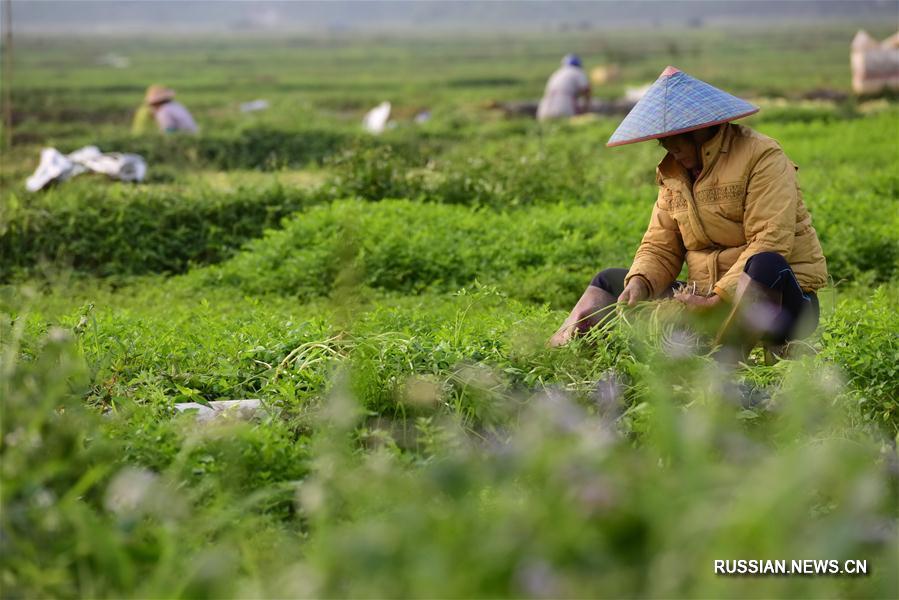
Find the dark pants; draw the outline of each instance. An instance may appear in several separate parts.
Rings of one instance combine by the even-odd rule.
[[[779,304],[762,308],[758,313],[756,326],[764,332],[763,340],[770,343],[782,343],[790,340],[801,339],[811,334],[818,325],[820,310],[817,295],[813,292],[803,292],[790,266],[782,256],[773,252],[762,252],[751,257],[746,263],[744,271],[753,281],[766,288],[780,293],[781,298]],[[604,290],[616,298],[622,293],[628,269],[618,268],[609,268],[598,273],[589,284]],[[658,297],[670,297],[680,282],[673,282]]]

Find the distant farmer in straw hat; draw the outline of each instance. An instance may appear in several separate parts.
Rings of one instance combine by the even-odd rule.
[[[198,130],[196,123],[188,110],[180,103],[174,100],[175,93],[172,89],[159,85],[152,85],[146,90],[145,103],[149,108],[153,115],[161,132],[168,133],[179,131],[194,133]]]
[[[540,121],[551,119],[574,116],[586,112],[589,107],[591,93],[589,80],[583,69],[580,57],[574,54],[569,54],[562,58],[562,66],[552,74],[547,83],[543,97],[538,105],[537,117]]]
[[[672,297],[693,308],[703,310],[724,304],[730,312],[719,331],[718,341],[738,340],[732,344],[744,357],[760,340],[774,350],[788,341],[808,336],[818,324],[819,306],[816,293],[827,281],[826,262],[797,181],[796,168],[776,141],[731,121],[756,113],[759,108],[669,66],[621,123],[606,145],[615,146],[656,139],[667,152],[657,168],[658,195],[648,226],[630,268],[609,268],[598,273],[549,343],[558,347],[603,320],[617,301],[631,306],[642,300]],[[688,285],[675,281],[686,261]]]

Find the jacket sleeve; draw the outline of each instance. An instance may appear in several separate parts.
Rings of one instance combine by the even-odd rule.
[[[674,281],[681,270],[685,254],[685,249],[678,225],[670,216],[667,203],[664,197],[664,189],[660,187],[658,200],[653,209],[650,221],[625,280],[625,287],[633,277],[642,277],[649,286],[652,296],[656,296]]]
[[[715,286],[714,292],[726,300],[732,300],[740,276],[748,259],[759,252],[776,252],[788,259],[794,243],[799,194],[795,167],[779,146],[773,144],[763,150],[749,177],[743,217],[744,234],[747,242],[747,246],[730,269],[721,277]]]

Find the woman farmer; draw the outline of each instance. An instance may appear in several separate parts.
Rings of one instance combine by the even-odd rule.
[[[175,94],[174,90],[160,85],[152,85],[146,90],[145,105],[156,120],[159,130],[164,133],[169,133],[179,131],[185,131],[191,133],[197,132],[198,128],[190,112],[180,103],[174,100]],[[141,133],[145,127],[145,122],[149,116],[146,109],[139,109],[132,126],[132,132]]]
[[[756,113],[759,108],[669,66],[622,122],[606,145],[610,147],[656,139],[668,152],[657,168],[658,195],[647,229],[629,269],[613,268],[599,271],[549,344],[559,346],[600,322],[616,302],[632,305],[643,300],[672,297],[696,309],[707,309],[725,303],[732,309],[719,334],[719,339],[739,333],[738,343],[745,354],[761,339],[770,347],[806,336],[816,328],[820,311],[815,291],[824,286],[827,278],[826,261],[797,183],[796,168],[776,141],[731,121]],[[674,293],[680,284],[676,279],[686,261],[689,293]]]

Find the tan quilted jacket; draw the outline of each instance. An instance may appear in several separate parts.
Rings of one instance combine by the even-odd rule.
[[[701,148],[703,171],[692,186],[687,171],[668,154],[656,169],[659,192],[650,222],[626,279],[626,283],[636,276],[644,278],[656,296],[676,279],[686,260],[689,281],[702,294],[716,293],[726,300],[732,299],[739,276],[747,259],[759,252],[772,251],[783,255],[794,271],[803,291],[813,291],[824,286],[827,279],[826,262],[809,213],[803,202],[796,174],[798,168],[787,157],[777,142],[744,126],[725,123]]]

